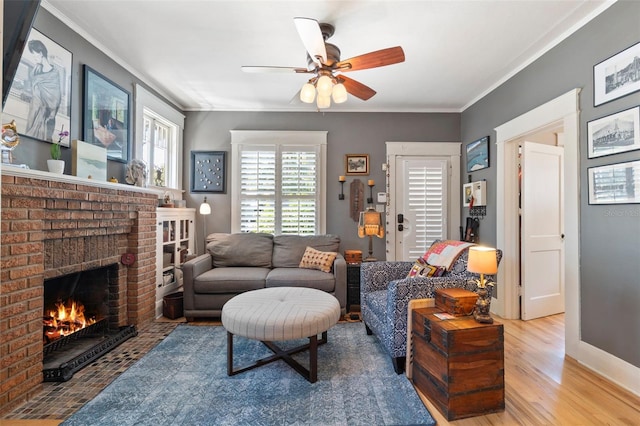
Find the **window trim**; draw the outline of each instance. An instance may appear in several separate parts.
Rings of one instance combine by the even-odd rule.
[[[239,206],[240,182],[240,146],[245,145],[300,145],[319,146],[320,161],[318,169],[318,198],[320,205],[318,211],[318,234],[326,234],[326,176],[327,154],[327,131],[253,131],[231,130],[231,144],[232,148],[231,161],[231,193],[232,197],[231,208],[231,232],[240,232],[240,210]]]
[[[170,122],[177,127],[176,142],[176,158],[177,188],[157,188],[165,190],[170,189],[183,190],[183,137],[185,116],[180,112],[147,90],[139,84],[135,84],[134,91],[135,114],[134,117],[134,145],[133,158],[142,159],[142,151],[144,131],[144,119],[145,109],[165,120]]]

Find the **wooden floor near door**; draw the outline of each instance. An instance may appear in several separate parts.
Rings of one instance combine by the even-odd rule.
[[[499,319],[504,325],[505,371],[505,402],[506,408],[504,412],[448,422],[432,404],[422,394],[421,397],[440,426],[445,425],[468,426],[487,425],[637,425],[640,418],[640,398],[610,382],[569,358],[564,357],[564,313],[529,321]]]

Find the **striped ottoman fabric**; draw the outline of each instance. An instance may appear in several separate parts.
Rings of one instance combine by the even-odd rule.
[[[327,330],[337,323],[340,317],[340,305],[335,297],[321,290],[296,287],[273,287],[245,292],[232,298],[223,306],[221,320],[227,332],[227,372],[230,376],[282,359],[312,383],[317,382],[317,346],[327,342]],[[238,369],[233,366],[233,339],[234,335],[262,341],[274,354],[251,365]],[[295,340],[308,337],[309,343],[286,351],[279,348],[273,341]],[[290,355],[309,349],[309,369],[305,368]],[[316,338],[322,332],[322,340]]]
[[[223,306],[222,315],[222,323],[226,330],[232,334],[262,341],[279,341],[299,339],[322,333],[337,323],[340,317],[340,305],[335,297],[321,290],[296,287],[275,287],[245,292],[232,298]]]

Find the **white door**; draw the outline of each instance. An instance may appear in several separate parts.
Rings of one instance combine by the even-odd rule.
[[[395,245],[396,260],[412,261],[423,255],[434,240],[447,238],[447,203],[449,163],[447,159],[415,156],[398,156],[395,161],[396,179],[395,208],[396,217],[391,219],[391,223],[395,223]]]
[[[563,201],[564,193],[563,158],[564,148],[530,142],[524,142],[522,148],[522,186],[521,199],[522,203],[521,256],[521,319],[528,320],[564,312],[564,222]]]

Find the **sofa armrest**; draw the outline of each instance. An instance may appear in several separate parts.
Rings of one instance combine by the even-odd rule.
[[[184,292],[183,296],[184,300],[184,309],[195,309],[194,300],[194,291],[193,284],[196,277],[209,270],[213,269],[212,256],[208,253],[196,257],[186,262],[182,265],[183,275],[183,286]]]
[[[381,261],[379,262],[363,262],[360,269],[361,279],[360,278],[361,293],[367,293],[386,289],[390,282],[396,280],[406,278],[414,262],[402,261]]]
[[[335,279],[335,288],[334,290],[335,296],[338,300],[342,310],[346,310],[347,281],[347,270],[346,261],[342,254],[338,253],[334,261],[333,266],[333,272]]]

